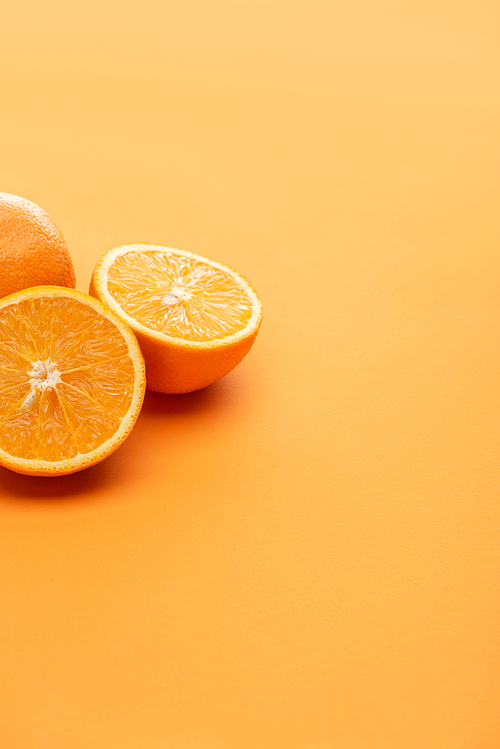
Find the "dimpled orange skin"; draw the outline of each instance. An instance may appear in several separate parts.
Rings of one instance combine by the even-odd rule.
[[[65,241],[59,229],[47,213],[36,204],[24,198],[6,193],[0,193],[0,297],[31,287],[47,285],[75,288],[76,282],[73,264]]]
[[[147,388],[156,392],[179,394],[191,392],[203,388],[224,377],[236,367],[246,355],[252,346],[258,331],[256,330],[248,337],[227,345],[207,346],[202,349],[195,349],[180,342],[176,345],[172,344],[168,346],[158,345],[158,339],[152,331],[150,336],[141,331],[133,329],[137,338],[146,363]]]

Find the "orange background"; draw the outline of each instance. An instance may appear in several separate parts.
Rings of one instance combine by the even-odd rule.
[[[0,189],[27,197],[46,209],[63,231],[75,261],[79,289],[86,290],[98,255],[113,245],[142,241],[178,246],[234,266],[250,279],[264,299],[265,319],[255,346],[243,363],[222,382],[187,397],[148,394],[136,428],[122,448],[102,464],[75,476],[43,480],[0,471],[0,746],[10,749],[493,749],[500,747],[500,553],[499,549],[500,279],[499,227],[500,7],[497,0],[184,0],[100,1],[30,0],[5,4],[0,11]]]

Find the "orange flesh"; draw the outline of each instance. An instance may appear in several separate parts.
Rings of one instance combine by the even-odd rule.
[[[226,337],[246,328],[252,313],[251,301],[245,291],[232,276],[218,268],[189,257],[154,250],[130,251],[117,257],[108,271],[108,291],[125,312],[144,326],[177,339],[200,342],[207,342]]]
[[[131,404],[134,384],[134,367],[125,342],[116,326],[93,309],[77,300],[64,297],[40,297],[10,305],[0,310],[0,449],[18,458],[57,461],[88,453],[100,446],[117,431]]]

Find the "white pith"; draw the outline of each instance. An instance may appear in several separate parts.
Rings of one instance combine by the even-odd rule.
[[[56,387],[61,381],[61,373],[57,368],[55,363],[48,359],[43,361],[39,360],[31,363],[31,367],[28,373],[29,381],[31,388],[29,392],[21,405],[21,410],[26,410],[32,407],[37,391],[41,392]]]

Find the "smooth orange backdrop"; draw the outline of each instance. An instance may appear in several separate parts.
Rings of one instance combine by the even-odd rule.
[[[86,291],[97,257],[110,246],[141,241],[167,244],[212,257],[240,270],[262,295],[266,317],[254,348],[233,374],[206,390],[183,397],[148,394],[135,431],[120,450],[99,466],[63,479],[35,479],[0,470],[0,747],[10,749],[492,749],[500,747],[500,255],[499,251],[500,7],[495,0],[311,0],[211,0],[73,3],[25,0],[0,9],[0,190],[28,197],[49,212],[64,233],[76,265],[78,288]]]

